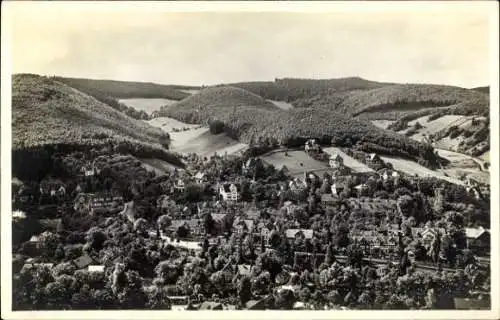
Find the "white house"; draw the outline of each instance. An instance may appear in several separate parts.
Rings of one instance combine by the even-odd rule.
[[[316,152],[319,151],[319,146],[314,139],[309,139],[305,144],[305,152],[309,152],[312,151]]]
[[[198,184],[202,184],[206,182],[207,180],[206,174],[203,172],[199,171],[199,173],[198,171],[194,177],[196,183]]]
[[[329,163],[330,167],[335,168],[339,168],[343,166],[343,159],[339,154],[335,153],[330,156]]]
[[[179,178],[174,181],[174,190],[178,192],[183,192],[185,189],[185,182],[181,179]]]
[[[222,184],[219,188],[219,193],[224,201],[238,201],[240,197],[239,189],[237,185],[233,183],[230,184],[228,183],[224,184]]]
[[[337,196],[339,196],[342,191],[346,188],[345,184],[341,182],[334,182],[331,187],[331,191],[332,195]]]
[[[399,173],[397,171],[393,171],[385,169],[382,174],[381,176],[384,181],[388,181],[390,179],[395,179],[399,177]]]

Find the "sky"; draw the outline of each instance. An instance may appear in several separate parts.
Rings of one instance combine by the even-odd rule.
[[[286,77],[309,78],[335,78],[357,76],[371,80],[406,83],[431,83],[475,87],[489,84],[489,11],[471,6],[461,7],[455,3],[451,7],[423,10],[398,9],[356,11],[352,10],[287,12],[166,12],[156,8],[141,10],[113,10],[117,7],[93,5],[76,9],[67,5],[39,5],[23,3],[10,8],[12,52],[12,72],[106,79],[154,82],[167,84],[206,85],[244,81],[263,81]]]

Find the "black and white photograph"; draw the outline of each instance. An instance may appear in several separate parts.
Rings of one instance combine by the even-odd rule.
[[[498,5],[497,1],[445,2],[289,2],[64,2],[2,1],[2,202],[2,319],[112,319],[111,310],[119,317],[170,319],[297,318],[426,318],[428,313],[440,318],[495,319],[499,318],[498,209]]]

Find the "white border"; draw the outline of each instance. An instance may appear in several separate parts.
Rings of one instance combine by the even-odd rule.
[[[453,2],[449,1],[431,2],[420,1],[384,2],[315,2],[259,2],[255,1],[235,2],[214,1],[210,2],[86,2],[9,2],[2,2],[1,99],[1,218],[2,274],[1,319],[8,319],[167,319],[197,319],[201,318],[222,319],[250,318],[271,319],[309,319],[402,319],[500,319],[499,306],[493,301],[500,301],[499,290],[499,263],[498,259],[499,247],[499,179],[499,96],[498,87],[499,83],[498,22],[498,3],[494,1]],[[212,312],[138,311],[63,311],[11,312],[11,214],[11,187],[10,180],[11,164],[10,160],[11,146],[11,114],[10,110],[11,84],[10,17],[8,13],[13,7],[31,5],[41,14],[48,8],[59,8],[62,13],[66,11],[135,11],[153,12],[163,11],[186,12],[215,11],[238,12],[360,12],[416,11],[423,12],[436,11],[465,10],[481,8],[489,12],[491,18],[490,45],[491,51],[490,58],[491,136],[490,167],[492,201],[491,206],[492,254],[491,258],[492,298],[492,310],[488,311],[288,311],[236,311]]]

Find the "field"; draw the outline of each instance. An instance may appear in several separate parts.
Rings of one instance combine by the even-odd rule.
[[[178,170],[182,170],[177,167],[169,163],[159,159],[153,159],[141,158],[139,159],[142,163],[142,165],[146,170],[155,172],[156,175],[161,175],[165,173],[166,172],[172,172],[176,167]]]
[[[372,120],[371,123],[378,127],[383,129],[387,129],[389,125],[390,125],[396,121],[388,120]]]
[[[444,170],[449,176],[457,178],[464,175],[472,178],[482,183],[490,184],[490,176],[489,172],[484,170],[483,163],[482,159],[473,157],[459,153],[447,150],[437,149],[438,155],[450,161],[450,165]]]
[[[275,105],[277,107],[284,110],[288,110],[294,108],[293,105],[287,102],[281,101],[271,100],[267,100],[269,101]]]
[[[187,93],[191,95],[198,93],[201,90],[199,89],[182,89],[184,90],[179,90],[179,91]]]
[[[332,154],[337,153],[343,158],[345,166],[350,167],[353,171],[358,172],[373,172],[374,170],[370,168],[366,165],[351,157],[343,152],[339,149],[334,147],[330,147],[328,148],[324,148],[323,150],[327,153],[331,155]]]
[[[285,165],[288,169],[290,175],[295,176],[300,176],[306,171],[313,171],[317,173],[321,171],[329,171],[328,164],[323,162],[318,161],[314,159],[308,155],[303,151],[288,151],[288,155],[285,155],[285,152],[280,151],[278,152],[274,152],[264,156],[262,158],[265,162],[270,163],[278,169]]]
[[[412,161],[395,157],[381,156],[382,160],[383,160],[392,164],[394,169],[402,172],[409,175],[415,176],[417,175],[421,177],[435,177],[444,180],[448,181],[455,184],[464,185],[464,182],[458,179],[450,177],[446,177],[443,173],[439,171],[435,171],[431,170]]]
[[[429,116],[426,116],[418,118],[407,123],[410,127],[414,126],[418,122],[423,127],[418,130],[416,134],[412,135],[412,138],[418,141],[422,141],[424,134],[428,136],[436,133],[444,129],[448,128],[452,126],[460,126],[460,127],[468,125],[473,117],[468,116],[456,115],[445,115],[429,122],[428,121]],[[408,129],[401,131],[401,133],[405,133]]]
[[[198,125],[187,124],[171,118],[165,117],[160,117],[147,121],[152,125],[161,129],[169,133],[171,140],[170,148],[173,151],[181,153],[196,153],[202,156],[208,156],[213,155],[215,151],[219,154],[223,154],[226,152],[229,154],[234,154],[245,150],[249,146],[233,139],[223,133],[216,135],[212,134],[207,127],[202,127]],[[175,128],[188,128],[188,130],[176,132],[171,130]]]
[[[155,111],[159,111],[161,107],[166,105],[170,105],[176,102],[176,100],[156,98],[134,98],[130,99],[121,99],[117,101],[124,104],[137,110],[146,112],[149,116]]]

